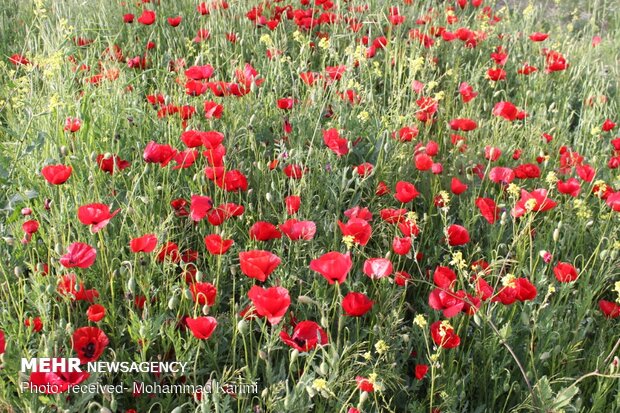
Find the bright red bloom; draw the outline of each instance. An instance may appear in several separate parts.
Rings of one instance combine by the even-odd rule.
[[[206,119],[210,119],[214,118],[219,119],[222,117],[224,108],[223,106],[212,101],[206,101],[204,104],[204,111]]]
[[[27,327],[32,327],[33,332],[40,332],[44,326],[40,317],[35,317],[34,319],[30,318],[29,318],[24,321],[24,325]]]
[[[211,65],[207,64],[202,66],[192,66],[183,72],[187,78],[194,80],[208,80],[213,74],[215,70]]]
[[[606,204],[613,210],[617,212],[620,212],[620,191],[619,191],[609,195],[606,200]]]
[[[388,277],[393,271],[393,267],[391,261],[387,259],[383,258],[370,258],[365,261],[363,268],[363,272],[368,276],[373,279],[378,279]]]
[[[563,262],[559,262],[553,269],[554,274],[557,280],[563,283],[575,281],[579,276],[575,267],[569,263]]]
[[[185,321],[188,327],[194,336],[199,339],[203,340],[209,339],[215,330],[217,326],[217,321],[214,317],[210,317],[198,316],[200,317],[193,318],[187,317]]]
[[[281,259],[276,255],[268,251],[260,250],[250,250],[252,251],[240,252],[239,256],[241,271],[247,276],[258,280],[264,282],[267,278],[278,266],[281,262]]]
[[[510,168],[506,167],[493,167],[489,173],[489,178],[495,183],[509,184],[514,180],[516,176],[514,171]]]
[[[105,316],[106,311],[104,306],[99,304],[94,304],[90,306],[89,307],[86,313],[89,320],[93,322],[97,322],[102,320]]]
[[[165,167],[169,162],[173,160],[177,153],[176,149],[167,144],[159,144],[151,140],[147,145],[144,150],[143,157],[144,161],[148,163],[159,163],[161,167]]]
[[[169,17],[167,18],[168,24],[172,27],[178,27],[182,20],[182,18],[181,16],[177,16],[175,17]]]
[[[342,307],[345,312],[348,316],[357,317],[362,316],[372,309],[374,303],[369,297],[362,293],[354,292],[350,292],[343,298],[342,303]]]
[[[449,318],[453,317],[459,313],[464,307],[465,303],[457,294],[452,291],[440,288],[436,288],[431,291],[428,300],[429,306],[434,309],[443,311],[444,317]],[[465,294],[461,291],[459,292],[461,293]]]
[[[100,295],[96,289],[86,289],[83,282],[77,282],[77,278],[75,274],[68,274],[61,277],[57,289],[58,293],[63,296],[69,296],[74,301],[85,301],[91,303]]]
[[[603,313],[606,318],[616,318],[620,317],[620,304],[613,302],[604,300],[600,300],[598,304],[600,309]]]
[[[399,181],[396,185],[394,197],[401,203],[407,203],[415,199],[415,198],[421,194],[417,190],[414,185],[408,182],[404,181]]]
[[[113,155],[106,158],[106,156],[100,153],[97,157],[96,161],[101,170],[110,174],[113,175],[116,170],[122,170],[130,166],[130,162],[122,159],[118,155]]]
[[[4,332],[1,329],[0,331],[0,355],[4,353],[6,349],[6,345],[5,336]]]
[[[316,224],[312,221],[299,221],[293,218],[279,225],[279,229],[290,239],[294,241],[299,240],[309,240],[313,239],[316,232]]]
[[[298,323],[294,327],[292,336],[285,330],[280,331],[280,339],[286,344],[300,352],[308,352],[313,349],[318,345],[326,345],[328,342],[327,335],[323,329],[315,322],[306,320]]]
[[[500,216],[500,210],[497,206],[493,199],[487,198],[478,198],[475,200],[475,204],[480,211],[482,215],[490,224],[494,224]]]
[[[148,10],[143,10],[142,15],[138,18],[138,22],[144,25],[151,25],[155,22],[156,18],[156,14],[154,11]]]
[[[338,224],[343,236],[353,236],[353,241],[363,246],[367,244],[370,238],[372,233],[372,229],[370,225],[366,220],[358,218],[354,218],[349,220],[346,224],[342,223],[339,219]]]
[[[97,360],[101,355],[109,343],[108,337],[106,335],[102,330],[96,327],[82,327],[75,330],[72,336],[72,348],[76,351],[81,363],[85,363]]]
[[[213,202],[211,198],[207,196],[196,195],[192,195],[191,199],[190,210],[190,217],[192,220],[197,222],[203,219],[212,208],[213,206]]]
[[[259,316],[267,318],[268,322],[272,325],[278,324],[287,312],[291,302],[288,290],[282,287],[273,287],[265,288],[258,286],[254,286],[248,291],[248,296],[252,302],[256,312]]]
[[[465,103],[469,102],[475,98],[478,94],[478,93],[473,90],[472,86],[465,82],[462,82],[459,87],[459,92],[461,95],[463,102]]]
[[[77,132],[81,127],[81,120],[78,118],[72,118],[70,117],[66,119],[65,123],[64,130],[72,133]]]
[[[339,156],[345,155],[349,153],[349,141],[345,138],[341,138],[339,133],[337,129],[333,128],[331,129],[323,131],[323,139],[326,146],[335,153]]]
[[[111,213],[107,205],[98,203],[94,203],[79,207],[77,214],[79,220],[82,224],[91,226],[91,232],[96,233],[107,225],[114,216],[120,212],[120,208]]]
[[[451,192],[455,194],[455,195],[459,195],[466,191],[468,189],[468,185],[465,184],[458,179],[458,178],[454,177],[451,181]]]
[[[252,225],[249,231],[250,239],[254,240],[263,241],[267,241],[273,239],[281,239],[282,233],[278,230],[276,226],[268,222],[263,221],[259,221]]]
[[[157,237],[153,234],[147,234],[137,238],[133,238],[130,242],[130,246],[131,250],[135,253],[140,252],[150,253],[156,248],[157,242]]]
[[[449,122],[450,127],[452,130],[463,131],[469,131],[474,130],[477,128],[477,124],[474,120],[466,118],[456,118],[458,119],[454,119]]]
[[[221,255],[226,253],[235,242],[231,239],[223,239],[220,235],[216,234],[211,234],[204,237],[205,245],[210,254],[215,255]]]
[[[547,197],[547,189],[536,189],[530,193],[523,189],[521,191],[521,197],[511,212],[511,215],[516,218],[523,216],[530,211],[539,212],[543,212],[554,208],[557,204],[556,202]]]
[[[287,196],[285,199],[285,203],[287,214],[292,215],[297,213],[300,207],[301,203],[301,199],[299,196],[295,196],[291,195],[293,196]]]
[[[575,178],[570,178],[566,181],[559,180],[557,183],[557,188],[560,193],[569,195],[572,197],[577,197],[581,191],[581,187],[579,181]]]
[[[356,380],[358,388],[360,391],[369,393],[374,392],[374,386],[372,382],[368,379],[361,376],[356,376]]]
[[[417,364],[415,367],[415,376],[417,380],[422,380],[426,375],[428,371],[429,367],[428,365],[424,364]]]
[[[511,122],[517,119],[524,117],[524,112],[520,111],[515,105],[510,102],[506,101],[501,101],[496,103],[493,109],[492,113],[494,116],[498,116],[503,118]]]
[[[352,262],[350,253],[343,254],[335,251],[333,252],[329,252],[316,259],[311,260],[309,268],[319,273],[328,281],[330,285],[337,281],[340,284],[344,283],[350,270],[352,267]]]
[[[71,166],[60,165],[50,165],[42,168],[41,173],[47,182],[53,185],[59,185],[65,183],[69,178],[71,176],[72,170]]]
[[[510,305],[517,301],[524,301],[533,300],[537,294],[537,289],[527,278],[518,278],[513,280],[512,280],[499,291],[496,296],[492,298],[493,302],[499,301],[505,305]]]
[[[545,40],[549,37],[549,35],[545,33],[535,32],[528,37],[534,42],[541,42]]]
[[[202,306],[206,305],[210,306],[214,306],[217,293],[217,289],[213,284],[206,282],[193,282],[189,287],[194,303],[195,302]]]
[[[448,226],[447,233],[447,239],[450,246],[458,246],[467,244],[471,240],[467,229],[462,226],[455,224]]]
[[[453,327],[446,321],[436,321],[430,326],[431,334],[432,338],[435,344],[439,346],[444,348],[449,349],[456,347],[460,344],[460,338],[454,331]]]
[[[392,243],[392,248],[395,253],[399,255],[405,255],[409,253],[411,249],[412,245],[412,241],[411,237],[394,237]]]
[[[452,289],[452,284],[456,279],[456,275],[453,270],[448,267],[442,266],[437,266],[434,272],[433,276],[433,280],[434,284],[443,289]]]
[[[79,242],[75,242],[67,247],[67,253],[60,258],[60,264],[67,268],[77,267],[82,268],[87,268],[94,264],[96,257],[96,250],[87,244]]]
[[[167,259],[171,262],[176,263],[180,262],[181,258],[179,252],[178,246],[175,242],[168,241],[162,246],[157,255],[157,259],[160,263]]]

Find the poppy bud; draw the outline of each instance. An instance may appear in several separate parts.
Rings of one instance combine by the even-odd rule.
[[[364,403],[368,398],[368,392],[364,391],[363,391],[360,396],[360,400],[358,404],[358,409],[361,409]]]
[[[171,413],[182,413],[184,410],[184,406],[186,405],[183,405],[179,406],[172,410]]]
[[[187,288],[183,290],[183,292],[184,298],[188,300],[192,300],[193,299],[192,296],[191,291]]]
[[[59,243],[57,243],[54,248],[55,253],[59,255],[61,255],[63,253],[63,249],[61,244]]]
[[[209,314],[209,308],[210,308],[208,304],[205,304],[202,308],[202,312],[205,316]]]
[[[148,333],[148,329],[146,325],[142,324],[139,329],[139,333],[140,337],[146,337]]]
[[[241,319],[237,324],[237,330],[240,334],[244,335],[247,333],[248,329],[248,323],[244,320],[246,319]]]
[[[321,318],[321,326],[324,328],[328,328],[329,324],[327,317],[323,316]]]
[[[196,271],[195,277],[197,282],[202,282],[203,280],[203,276],[204,274],[200,271]]]
[[[107,408],[102,406],[99,411],[101,413],[112,413],[112,411],[111,410]]]
[[[273,200],[273,198],[270,192],[266,193],[266,199],[268,202],[272,202]]]
[[[267,388],[265,388],[261,393],[261,397],[264,401],[268,396],[269,394],[269,389]]]
[[[15,268],[14,266],[14,275],[19,278],[20,277],[23,275],[23,271],[21,267],[20,266],[16,266]]]
[[[323,361],[320,365],[320,373],[325,376],[326,375],[327,375],[329,371],[329,367],[327,363]]]
[[[64,145],[60,147],[59,151],[62,158],[66,157],[68,154],[68,148]]]
[[[168,301],[168,308],[171,310],[175,310],[179,302],[179,300],[175,293]]]
[[[310,297],[303,295],[302,295],[298,297],[298,302],[302,304],[315,304],[315,301],[310,298]]]
[[[136,285],[135,277],[131,276],[128,281],[127,286],[127,288],[132,294],[135,293]]]
[[[117,403],[116,399],[112,399],[112,401],[110,403],[110,407],[112,411],[116,411],[117,409]]]
[[[92,162],[96,162],[98,155],[99,154],[95,151],[92,151],[89,157],[90,161]]]
[[[559,228],[556,228],[553,232],[553,240],[554,242],[558,242],[560,233]]]
[[[290,357],[290,365],[292,365],[296,360],[299,354],[299,352],[297,349],[293,349],[291,352]]]
[[[262,350],[259,350],[258,354],[261,359],[263,360],[267,360],[268,356],[266,352]],[[267,390],[266,388],[265,390]]]
[[[613,251],[612,249],[611,256],[612,260],[613,260],[617,259],[618,255],[618,250],[614,249]]]

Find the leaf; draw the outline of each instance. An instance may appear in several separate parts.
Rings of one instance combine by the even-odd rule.
[[[559,391],[556,396],[553,403],[553,410],[558,410],[565,407],[569,406],[572,399],[579,391],[579,388],[576,386],[569,386]]]

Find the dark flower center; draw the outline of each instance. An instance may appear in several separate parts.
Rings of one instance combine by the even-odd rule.
[[[93,358],[95,351],[95,344],[92,342],[91,341],[88,345],[82,348],[82,351],[84,355],[84,357],[89,359]]]

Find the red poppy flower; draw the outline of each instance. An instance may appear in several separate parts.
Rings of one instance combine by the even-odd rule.
[[[405,255],[409,253],[411,249],[412,245],[412,241],[411,237],[394,237],[392,243],[392,249],[396,254],[401,255]]]
[[[116,170],[122,170],[130,166],[130,162],[122,159],[118,156],[114,155],[106,157],[107,155],[99,154],[96,159],[97,164],[101,170],[110,174],[113,175]]]
[[[66,119],[64,127],[64,130],[73,133],[78,131],[81,127],[81,120],[78,118],[72,118],[70,117]]]
[[[421,153],[415,154],[414,161],[415,168],[421,171],[425,171],[430,169],[433,167],[433,163],[434,163],[431,157],[426,153]]]
[[[458,179],[458,178],[454,177],[451,181],[451,192],[455,194],[455,195],[459,195],[466,191],[468,189],[468,185],[465,184]]]
[[[167,18],[168,24],[172,27],[178,27],[182,20],[182,18],[181,16],[177,16],[175,17],[169,17]]]
[[[466,118],[457,118],[459,119],[454,119],[450,121],[449,125],[452,130],[463,131],[469,131],[474,130],[477,128],[477,124],[474,120]]]
[[[60,165],[50,165],[42,168],[41,173],[47,182],[53,185],[59,185],[65,183],[69,178],[71,176],[72,170],[71,166]]]
[[[508,101],[501,101],[496,103],[492,111],[493,116],[499,116],[511,122],[518,118],[519,112],[516,106],[512,103]]]
[[[357,317],[362,316],[372,309],[374,303],[369,297],[362,293],[354,292],[350,292],[343,298],[342,303],[342,307],[346,314],[353,317]]]
[[[462,82],[459,87],[459,92],[461,96],[464,103],[470,102],[472,100],[479,94],[473,90],[472,86],[465,82]]]
[[[435,344],[443,348],[450,349],[456,347],[460,344],[460,338],[454,331],[453,327],[446,321],[436,321],[430,326],[431,334],[432,338]]]
[[[613,210],[617,212],[620,212],[620,191],[613,193],[607,197],[606,202],[607,205]]]
[[[535,32],[528,37],[534,42],[541,42],[545,40],[549,37],[549,35],[545,33]]]
[[[490,80],[495,81],[505,80],[506,78],[506,71],[503,69],[499,68],[495,68],[493,69],[489,69],[487,72],[487,76]]]
[[[231,239],[223,239],[220,235],[216,234],[211,234],[204,237],[205,245],[210,254],[215,255],[221,255],[226,253],[235,242]]]
[[[85,363],[97,360],[101,355],[109,343],[108,337],[106,335],[102,330],[96,327],[82,327],[75,330],[72,336],[72,348],[76,351],[81,363]]]
[[[150,253],[154,250],[157,244],[157,237],[153,234],[147,234],[137,238],[133,238],[130,242],[130,246],[131,250],[135,253],[140,252]]]
[[[620,317],[620,304],[613,302],[604,300],[600,300],[598,304],[600,309],[603,313],[606,318],[616,318]]]
[[[434,272],[433,276],[433,280],[434,284],[443,289],[451,289],[453,283],[456,279],[456,275],[453,270],[448,267],[442,266],[437,266]]]
[[[279,229],[290,239],[294,241],[299,240],[309,240],[313,239],[316,232],[316,224],[312,221],[299,221],[296,219],[292,218],[279,225]]]
[[[331,129],[323,131],[323,139],[326,146],[340,157],[349,153],[349,141],[345,138],[341,138],[339,133],[337,129],[333,128]]]
[[[41,388],[44,394],[57,394],[66,392],[70,386],[74,386],[79,384],[88,379],[90,375],[88,372],[84,371],[79,372],[75,371],[76,372],[32,372],[29,377],[29,387]]]
[[[391,262],[389,259],[381,258],[370,258],[365,261],[363,268],[363,272],[368,276],[373,279],[378,279],[388,277],[393,271],[393,267]]]
[[[200,317],[193,318],[187,317],[185,321],[188,327],[194,336],[199,339],[209,339],[212,334],[217,326],[217,321],[214,317],[210,317],[198,316]]]
[[[337,281],[340,284],[344,283],[350,270],[352,267],[352,262],[350,253],[343,254],[335,251],[333,252],[329,252],[316,259],[311,260],[309,268],[319,273],[328,281],[330,285]]]
[[[357,386],[360,391],[369,393],[374,392],[374,386],[372,382],[368,379],[361,376],[356,376],[356,378]]]
[[[109,207],[106,205],[98,203],[94,203],[78,207],[77,217],[82,224],[91,226],[91,232],[96,233],[107,225],[114,216],[120,212],[120,208],[111,213]]]
[[[93,322],[97,322],[102,320],[105,316],[106,311],[104,306],[99,304],[94,304],[88,307],[86,314],[89,320]]]
[[[570,178],[566,181],[559,180],[557,183],[557,188],[560,193],[569,195],[572,197],[577,197],[581,191],[581,187],[579,181],[575,178]]]
[[[100,295],[96,289],[86,289],[83,282],[78,283],[76,274],[68,274],[61,277],[57,289],[58,293],[63,296],[69,296],[74,301],[86,301],[91,303]]]
[[[517,301],[524,301],[533,300],[537,294],[537,289],[527,278],[518,278],[513,280],[512,280],[500,290],[492,300],[494,302],[499,301],[505,305],[510,305]]]
[[[447,239],[450,246],[458,246],[467,244],[471,240],[467,229],[462,226],[455,224],[448,226],[447,233]]]
[[[177,153],[177,150],[167,144],[159,144],[151,140],[147,145],[144,150],[143,157],[144,161],[148,163],[159,163],[161,167],[165,167],[172,160],[173,160]]]
[[[267,278],[278,266],[281,262],[281,259],[276,255],[268,251],[260,250],[250,250],[252,251],[240,252],[239,257],[241,270],[246,276],[257,279],[263,283]]]
[[[210,119],[214,118],[219,119],[222,117],[224,108],[223,106],[212,101],[206,101],[204,104],[204,111],[206,119]]]
[[[213,306],[215,302],[217,291],[216,287],[210,283],[206,282],[193,282],[189,287],[192,297],[194,302],[200,305],[204,306],[205,304],[209,306]]]
[[[77,267],[82,268],[87,268],[94,264],[96,257],[96,250],[87,244],[79,242],[75,242],[67,247],[67,253],[60,258],[60,264],[67,268]]]
[[[191,199],[190,210],[190,217],[192,220],[197,222],[203,219],[212,208],[213,202],[211,198],[207,196],[196,195],[192,195]]]
[[[491,169],[489,174],[489,178],[495,183],[509,184],[515,179],[516,175],[514,171],[510,168],[504,167],[495,167]]]
[[[408,182],[404,181],[399,181],[396,185],[394,197],[401,203],[407,203],[411,201],[421,194],[417,190],[414,185]]]
[[[557,204],[556,202],[547,197],[547,189],[536,189],[530,193],[523,189],[521,191],[521,198],[515,205],[511,212],[511,215],[516,218],[523,216],[530,211],[539,212],[543,212],[554,208]]]
[[[156,18],[156,14],[154,11],[148,10],[143,10],[142,15],[138,18],[138,22],[144,25],[151,25],[155,22]]]
[[[417,364],[415,367],[414,372],[415,370],[415,376],[417,380],[422,380],[426,375],[429,369],[429,366],[425,364]]]
[[[30,318],[29,318],[24,321],[24,325],[27,327],[32,327],[33,332],[39,332],[43,329],[43,325],[42,321],[40,317],[35,317],[34,319]]]
[[[157,259],[160,263],[167,259],[171,262],[176,263],[180,262],[181,258],[179,252],[178,246],[175,242],[168,241],[162,246],[157,255]]]
[[[297,213],[300,207],[301,203],[301,198],[298,196],[287,196],[285,199],[285,203],[287,214],[292,215]]]
[[[1,329],[0,331],[0,355],[4,353],[6,349],[6,345],[5,336],[4,332]]]
[[[256,312],[259,316],[267,318],[268,322],[272,325],[278,324],[287,312],[291,302],[288,290],[282,287],[275,287],[265,288],[258,286],[254,286],[248,291],[248,296],[252,302]]]
[[[363,246],[367,244],[370,238],[372,233],[372,229],[370,225],[366,220],[358,218],[354,218],[349,220],[346,224],[342,223],[339,219],[338,224],[343,236],[352,236],[354,242],[359,244]]]
[[[430,307],[436,310],[442,310],[444,317],[449,318],[453,317],[462,311],[465,306],[465,302],[463,298],[466,294],[462,291],[455,292],[440,288],[433,289],[429,295],[428,302]]]
[[[326,345],[328,342],[327,335],[323,329],[315,322],[306,320],[298,323],[294,326],[292,337],[285,329],[280,332],[280,339],[286,344],[300,352],[308,352],[314,349],[318,345]]]
[[[490,224],[494,224],[500,216],[500,210],[497,206],[493,199],[487,198],[477,198],[475,201],[475,205],[480,211],[482,215]]]
[[[557,280],[563,283],[575,281],[579,276],[574,266],[568,263],[564,262],[559,262],[553,269],[554,274]]]
[[[252,225],[249,231],[250,239],[254,240],[263,241],[267,241],[273,239],[281,239],[282,233],[278,230],[276,226],[268,222],[260,221]]]

